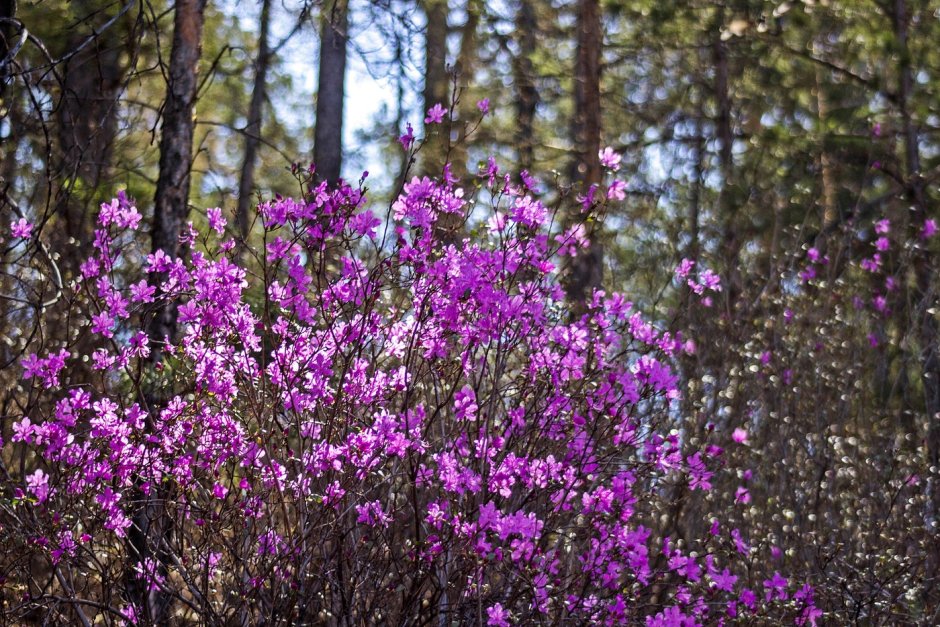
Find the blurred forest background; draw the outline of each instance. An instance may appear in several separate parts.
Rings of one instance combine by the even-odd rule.
[[[576,278],[576,289],[623,290],[667,327],[690,329],[699,349],[679,365],[687,392],[674,426],[690,446],[718,439],[741,476],[723,475],[705,499],[679,489],[661,525],[679,539],[704,532],[692,526],[712,516],[749,530],[753,545],[785,548],[774,568],[817,586],[817,601],[840,624],[939,624],[940,620],[940,549],[937,520],[940,503],[940,366],[938,362],[937,239],[922,238],[924,221],[940,217],[940,3],[935,0],[573,0],[374,0],[329,0],[323,3],[183,0],[0,0],[0,408],[2,437],[9,440],[18,359],[37,342],[49,349],[73,340],[61,297],[90,249],[98,205],[121,189],[137,200],[155,247],[173,220],[205,221],[205,207],[223,207],[234,235],[251,242],[257,198],[300,192],[291,164],[316,162],[318,178],[357,180],[366,167],[372,202],[388,202],[408,174],[439,174],[446,159],[457,175],[476,174],[491,154],[505,171],[532,173],[541,189],[580,192],[602,178],[598,150],[609,145],[622,154],[626,193],[594,227],[595,245]],[[725,288],[709,308],[673,282],[673,270],[684,257],[720,272]],[[397,141],[411,123],[421,137],[425,112],[438,102],[452,111],[452,120],[431,129],[415,164]],[[863,271],[858,260],[872,253],[873,224],[889,218],[892,248],[882,252],[883,276]],[[36,225],[26,245],[6,235],[20,217]],[[811,247],[827,262],[815,264],[813,280],[798,279]],[[478,102],[485,97],[492,112],[479,124]],[[731,441],[736,427],[750,432],[745,444]]]

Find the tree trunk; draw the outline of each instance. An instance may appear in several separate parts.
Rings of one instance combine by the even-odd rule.
[[[250,210],[254,185],[254,177],[262,127],[263,108],[266,97],[267,74],[270,60],[269,39],[270,5],[272,0],[262,0],[259,22],[259,45],[258,54],[255,64],[255,77],[245,130],[245,151],[239,181],[236,219],[240,237],[243,243],[247,242],[250,228]]]
[[[821,65],[817,65],[815,69],[816,93],[818,125],[822,132],[820,147],[820,162],[822,189],[822,206],[823,212],[821,224],[821,232],[826,233],[836,224],[838,217],[836,202],[836,191],[835,162],[829,147],[829,131],[827,125],[830,108],[827,91],[827,86],[831,81]],[[824,49],[820,43],[821,35],[813,41],[813,55],[819,58],[824,58]]]
[[[576,63],[574,77],[574,115],[572,127],[572,134],[575,144],[575,158],[572,163],[571,182],[580,181],[585,194],[601,181],[601,167],[599,158],[601,113],[600,108],[601,48],[602,41],[601,18],[599,0],[578,0]],[[600,288],[603,280],[603,245],[597,240],[600,234],[595,221],[589,221],[587,234],[591,240],[590,248],[579,253],[569,265],[565,286],[566,294],[575,314],[580,313],[596,288]],[[573,224],[589,216],[577,215],[568,224]],[[575,211],[581,208],[577,203]]]
[[[115,24],[103,32],[92,42],[65,63],[62,70],[61,100],[57,109],[57,131],[59,142],[58,175],[61,182],[56,190],[55,209],[63,224],[56,247],[61,253],[61,268],[67,280],[74,279],[92,241],[94,225],[94,214],[99,200],[98,187],[109,178],[110,164],[117,131],[118,103],[127,69],[121,57],[124,51],[119,25]],[[82,30],[73,32],[68,39],[67,50],[72,50],[84,41],[88,33]],[[82,13],[92,14],[100,3],[82,1],[78,5]]]
[[[538,31],[536,14],[531,0],[520,0],[515,17],[515,33],[518,38],[519,54],[513,58],[512,66],[515,95],[516,125],[516,138],[515,143],[518,155],[518,167],[519,171],[532,169],[534,162],[535,133],[534,124],[539,96],[536,86],[534,65],[532,59],[537,49],[536,36]]]
[[[574,116],[572,131],[575,144],[576,159],[573,163],[572,181],[581,181],[585,190],[601,181],[601,168],[599,159],[601,114],[600,109],[601,46],[602,36],[600,13],[600,5],[598,0],[578,0],[576,63],[574,77]]]
[[[936,315],[932,312],[937,296],[935,276],[932,271],[928,246],[922,244],[917,247],[914,260],[915,280],[915,292],[913,317],[922,359],[921,371],[927,427],[926,440],[929,467],[934,469],[940,466],[940,335]],[[906,0],[895,0],[892,17],[895,39],[900,58],[897,97],[897,103],[904,140],[906,186],[914,208],[910,231],[911,241],[918,241],[920,229],[930,215],[923,178],[920,169],[920,148],[918,131],[911,112],[911,100],[914,86],[911,53],[908,42],[911,19]],[[940,521],[940,484],[934,472],[928,479],[927,532],[932,535],[937,533]],[[935,586],[940,567],[940,558],[932,552],[928,552],[926,564],[924,599],[928,598]]]
[[[178,257],[186,252],[180,241],[180,236],[189,212],[189,198],[194,128],[194,107],[196,103],[202,32],[206,0],[177,0],[174,15],[174,27],[167,89],[161,133],[159,171],[155,197],[152,233],[152,251],[162,250],[170,257]],[[166,624],[169,614],[170,597],[165,593],[154,591],[148,592],[140,579],[134,576],[132,567],[155,555],[165,574],[166,548],[172,527],[170,516],[159,506],[167,496],[164,487],[160,486],[150,496],[137,489],[135,496],[140,508],[133,515],[133,524],[128,535],[131,568],[127,575],[128,600],[141,608],[149,619],[158,624]],[[162,305],[155,313],[148,328],[152,349],[150,361],[155,364],[163,360],[164,338],[172,340],[176,330],[177,310],[173,305]],[[153,418],[166,403],[170,390],[153,388],[145,391],[145,401],[150,413],[146,428],[152,429]],[[154,276],[153,281],[158,284],[166,277]]]
[[[172,257],[181,253],[179,237],[189,212],[188,199],[190,186],[198,64],[201,52],[201,38],[206,0],[177,0],[174,18],[174,30],[170,62],[168,90],[164,108],[160,147],[159,175],[156,187],[152,236],[152,251],[162,250]],[[162,316],[157,319],[151,329],[152,339],[161,340],[165,336],[172,337],[175,326],[175,316]]]
[[[738,267],[738,258],[743,239],[737,219],[737,200],[734,196],[735,183],[734,175],[732,109],[729,84],[730,76],[728,49],[726,42],[721,40],[720,34],[724,21],[724,11],[719,9],[716,19],[717,25],[712,46],[714,73],[714,94],[717,108],[715,121],[716,133],[719,144],[719,167],[721,179],[718,195],[717,206],[719,219],[722,224],[722,239],[721,246],[726,265],[724,294],[726,298],[726,306],[729,313],[733,310],[737,297],[741,290],[741,273]]]
[[[448,94],[448,76],[446,67],[448,0],[422,0],[421,5],[425,14],[427,23],[425,34],[425,79],[423,91],[423,114],[434,105],[439,104],[444,107],[449,107]],[[424,128],[425,143],[421,150],[422,157],[421,166],[422,171],[429,176],[440,176],[448,151],[450,123],[446,120],[440,124],[426,124]]]
[[[471,93],[479,48],[477,36],[478,25],[484,8],[481,0],[467,0],[467,18],[461,30],[462,31],[460,47],[456,62],[456,76],[459,100],[457,107],[458,111],[458,135],[453,157],[451,161],[454,174],[459,179],[463,179],[469,171],[467,137],[470,128],[475,122],[479,115],[475,105],[475,99],[471,97]]]
[[[11,49],[11,45],[15,45],[13,39],[16,33],[16,30],[11,23],[4,22],[0,27],[0,61],[5,60],[8,54]],[[6,89],[12,69],[12,59],[0,67],[0,110],[6,109],[9,106],[4,98]],[[11,19],[15,17],[16,11],[16,0],[0,0],[0,18]]]
[[[321,18],[321,36],[314,150],[314,162],[316,166],[318,178],[331,182],[337,181],[341,176],[342,153],[342,136],[345,70],[347,54],[347,39],[348,17],[346,0],[335,0],[331,10]]]

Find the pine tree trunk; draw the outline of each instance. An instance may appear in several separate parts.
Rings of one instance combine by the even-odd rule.
[[[55,209],[64,226],[58,233],[62,241],[55,244],[61,255],[61,268],[67,280],[74,279],[92,241],[94,225],[94,215],[98,205],[97,188],[108,179],[117,129],[118,102],[127,70],[126,64],[122,59],[124,48],[118,25],[114,24],[101,33],[92,43],[67,60],[62,70],[61,100],[57,109],[57,133],[59,142],[58,173],[60,183],[56,192]],[[85,29],[77,29],[68,38],[67,49],[72,50],[85,41],[88,34]],[[82,13],[93,14],[101,4],[84,0],[77,5]]]
[[[601,114],[600,107],[601,50],[602,38],[600,5],[598,0],[578,0],[577,41],[574,94],[574,117],[571,131],[575,142],[575,159],[572,163],[571,179],[575,183],[580,182],[585,194],[601,181],[601,168],[599,159]],[[566,295],[575,315],[581,313],[594,290],[601,288],[603,277],[603,261],[604,253],[598,229],[593,227],[597,222],[589,221],[587,234],[591,241],[590,249],[579,253],[570,264],[565,283]],[[568,222],[572,224],[589,216],[578,215]],[[576,204],[575,211],[581,209],[580,204]]]
[[[0,60],[6,59],[7,55],[11,49],[11,45],[15,45],[14,38],[16,30],[12,24],[5,22],[0,25]],[[11,60],[0,68],[0,107],[5,110],[8,106],[5,99],[6,89],[12,69],[12,65]],[[11,19],[15,17],[17,5],[15,0],[0,0],[0,18]]]
[[[537,48],[536,37],[537,29],[536,14],[531,0],[520,0],[515,17],[515,34],[518,38],[519,53],[513,60],[512,66],[515,95],[516,125],[516,138],[515,143],[518,154],[518,167],[519,171],[532,169],[534,162],[535,130],[534,125],[539,95],[536,87],[534,65],[532,60]]]
[[[712,46],[714,73],[714,93],[716,104],[716,116],[714,120],[719,147],[719,168],[721,179],[717,202],[719,218],[722,224],[722,240],[721,245],[726,265],[724,294],[726,298],[727,310],[731,312],[741,290],[741,273],[738,267],[738,258],[743,239],[739,229],[737,200],[734,196],[735,184],[735,171],[733,155],[733,143],[732,106],[730,92],[730,75],[728,46],[720,37],[721,28],[724,24],[724,10],[719,10],[716,19],[717,25]]]
[[[345,70],[347,55],[347,39],[348,17],[346,0],[336,0],[330,11],[323,16],[321,22],[321,36],[314,150],[314,161],[319,179],[334,182],[340,178],[342,161],[342,140]]]
[[[267,90],[267,74],[270,61],[269,38],[270,6],[272,0],[263,0],[259,20],[259,45],[258,54],[255,64],[255,76],[245,131],[245,151],[239,181],[238,197],[236,211],[236,218],[239,235],[243,243],[247,241],[250,228],[250,211],[254,186],[254,177],[261,132],[263,111]]]
[[[451,161],[454,174],[458,179],[464,179],[470,168],[468,150],[468,131],[478,118],[478,112],[475,105],[475,99],[471,97],[479,46],[477,31],[484,8],[481,0],[467,0],[467,18],[462,28],[461,41],[455,68],[459,100],[457,107],[458,111],[458,134],[453,156]]]
[[[190,185],[194,128],[194,108],[196,103],[203,22],[206,0],[177,0],[174,15],[174,29],[169,69],[169,76],[161,132],[159,172],[155,196],[153,223],[151,237],[153,251],[163,250],[170,257],[178,257],[186,252],[180,241],[180,236],[189,212],[188,200]],[[171,600],[168,594],[158,591],[147,591],[143,581],[135,576],[133,567],[150,558],[158,559],[162,572],[166,573],[167,545],[171,538],[172,520],[162,505],[171,500],[164,487],[159,486],[147,496],[138,488],[134,497],[140,505],[132,518],[133,523],[128,535],[130,567],[126,575],[128,598],[155,624],[167,624]],[[148,328],[152,349],[150,359],[155,365],[163,359],[164,338],[172,339],[176,330],[177,309],[170,305],[165,305],[157,310]],[[153,429],[153,418],[167,402],[169,391],[155,388],[145,391],[145,401],[150,414],[146,428]],[[164,277],[155,275],[154,282],[160,282]]]
[[[926,246],[922,244],[917,247],[914,260],[915,292],[913,315],[921,356],[921,376],[927,425],[926,442],[929,468],[940,468],[940,330],[934,310],[937,298],[936,278],[932,272],[930,254]],[[895,0],[892,15],[895,39],[900,58],[897,95],[897,102],[904,142],[906,187],[914,209],[909,231],[912,241],[918,241],[920,229],[930,214],[920,164],[920,144],[918,131],[910,109],[914,86],[911,53],[908,42],[911,17],[906,0]],[[928,534],[935,535],[940,527],[940,482],[932,472],[927,482],[929,493],[926,521]],[[928,598],[935,586],[940,567],[940,556],[928,550],[926,565],[924,599]]]
[[[448,88],[448,76],[446,68],[446,52],[448,5],[447,0],[423,0],[421,4],[424,10],[427,22],[425,34],[425,79],[423,91],[423,114],[437,103],[449,109]],[[444,123],[425,125],[424,134],[426,142],[421,151],[421,171],[430,176],[440,176],[447,155],[450,123],[445,119]]]

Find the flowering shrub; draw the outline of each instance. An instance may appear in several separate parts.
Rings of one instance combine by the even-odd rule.
[[[476,198],[467,197],[454,180],[411,179],[384,219],[368,209],[363,189],[319,184],[301,198],[278,198],[259,206],[264,245],[254,264],[243,263],[244,251],[225,235],[221,211],[209,210],[210,233],[185,233],[186,258],[138,253],[133,243],[141,215],[126,196],[102,205],[94,251],[77,286],[96,348],[91,355],[72,354],[66,346],[23,361],[31,403],[14,425],[7,453],[17,452],[3,522],[8,544],[48,566],[48,582],[27,582],[24,563],[11,568],[20,598],[5,597],[14,617],[39,610],[86,622],[148,624],[162,598],[180,620],[211,624],[309,624],[341,619],[356,624],[515,624],[550,623],[688,625],[759,621],[810,624],[819,617],[811,589],[776,572],[764,579],[745,567],[756,554],[745,531],[710,519],[701,537],[679,541],[660,525],[676,484],[707,492],[724,456],[718,445],[691,447],[675,428],[680,393],[672,363],[695,345],[648,322],[622,294],[597,291],[578,318],[568,311],[559,282],[560,259],[589,245],[580,229],[554,230],[549,212],[529,188],[499,175],[492,161]],[[444,214],[473,218],[473,234],[452,244],[442,245],[434,227]],[[167,304],[176,307],[180,338],[151,338],[147,321]],[[69,385],[68,368],[85,359],[94,373],[91,385]],[[720,289],[717,278],[707,271],[689,284],[697,294]],[[148,591],[143,604],[133,603],[135,585]]]

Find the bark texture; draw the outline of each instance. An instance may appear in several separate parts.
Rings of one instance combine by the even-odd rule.
[[[512,68],[515,93],[516,133],[515,145],[518,152],[518,170],[531,170],[534,163],[535,135],[534,126],[539,96],[536,85],[534,64],[532,60],[537,48],[536,36],[537,30],[537,17],[531,0],[520,0],[515,17],[515,35],[518,39],[519,54],[513,58]]]
[[[425,33],[425,79],[423,93],[424,113],[439,102],[443,107],[449,108],[448,76],[446,67],[448,0],[422,0],[421,5],[425,14],[427,22]],[[426,142],[421,151],[421,170],[429,176],[439,176],[447,156],[450,124],[446,120],[440,124],[425,125],[425,134]]]
[[[321,24],[321,36],[314,150],[314,161],[319,179],[334,182],[340,178],[342,161],[343,106],[345,89],[345,70],[347,55],[347,38],[348,18],[346,0],[336,0],[332,7],[323,17]]]
[[[258,151],[262,126],[263,109],[267,94],[267,75],[270,62],[269,35],[271,0],[263,0],[259,20],[259,47],[255,65],[255,76],[245,130],[245,151],[240,174],[236,212],[237,227],[243,243],[247,240],[250,228],[250,213]]]
[[[581,183],[584,193],[590,193],[591,188],[601,182],[601,166],[599,158],[601,126],[601,110],[600,95],[602,34],[601,25],[601,8],[598,0],[578,0],[577,43],[574,94],[574,116],[572,126],[576,157],[572,163],[572,182]],[[594,289],[601,287],[603,279],[604,252],[598,229],[591,227],[597,222],[589,221],[587,231],[591,244],[589,249],[578,254],[571,263],[566,274],[565,288],[567,298],[576,315],[582,310]],[[576,219],[588,219],[582,215]]]
[[[206,0],[177,0],[174,15],[174,29],[161,134],[159,172],[155,196],[151,243],[153,252],[161,250],[171,257],[178,257],[186,252],[179,238],[188,215],[194,128],[194,108],[197,98],[198,74]],[[172,500],[167,487],[157,486],[150,491],[136,490],[135,499],[139,504],[128,533],[129,569],[125,576],[129,600],[143,611],[148,620],[156,624],[168,624],[172,599],[158,590],[147,590],[134,571],[148,559],[156,559],[160,572],[165,575],[172,537],[172,519],[164,505]],[[156,365],[163,360],[164,339],[175,336],[178,310],[171,306],[161,306],[155,312],[148,328],[151,345],[151,362]],[[160,411],[171,392],[154,383],[145,392],[144,400],[151,416]],[[147,428],[152,430],[152,419],[148,417]],[[159,282],[163,277],[157,276],[153,279]]]
[[[55,208],[65,227],[56,235],[64,240],[56,245],[61,252],[62,270],[69,280],[77,275],[78,267],[91,244],[94,225],[93,213],[97,210],[98,188],[108,180],[117,130],[118,103],[127,73],[126,62],[122,60],[125,50],[120,24],[116,24],[105,30],[77,54],[69,58],[62,68],[61,98],[57,110],[57,130],[59,143],[58,186],[56,191]],[[66,50],[74,50],[88,37],[87,29],[76,29],[67,39]],[[82,0],[73,6],[79,15],[91,14],[100,8],[100,3]]]

